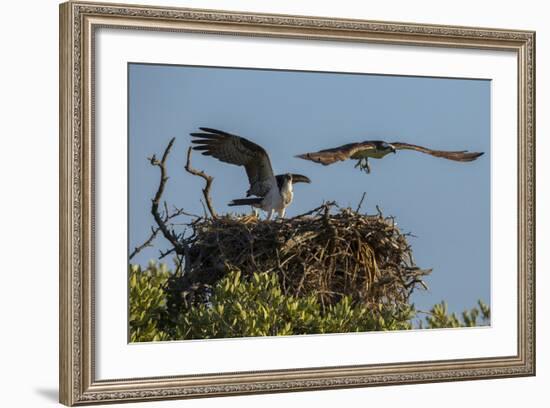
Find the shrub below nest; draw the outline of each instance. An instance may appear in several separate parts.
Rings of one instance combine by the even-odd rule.
[[[186,279],[197,292],[214,284],[229,272],[237,270],[245,277],[250,277],[256,272],[277,273],[284,294],[297,297],[315,295],[324,308],[337,302],[347,295],[352,301],[368,305],[391,304],[397,305],[407,303],[410,295],[419,285],[425,286],[421,278],[431,272],[415,266],[406,235],[400,232],[392,218],[364,215],[350,209],[339,209],[331,214],[332,205],[327,204],[306,215],[275,221],[262,221],[252,216],[242,216],[228,215],[213,219],[201,219],[192,224],[193,233],[186,243],[189,250],[185,269]]]

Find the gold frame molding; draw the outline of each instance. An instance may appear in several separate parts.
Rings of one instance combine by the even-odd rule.
[[[535,375],[535,32],[525,31],[295,16],[259,14],[207,10],[77,2],[60,4],[60,402],[67,405],[118,402],[309,390],[524,376]],[[513,51],[517,54],[518,76],[518,347],[516,355],[487,358],[355,366],[327,367],[242,373],[103,380],[96,380],[94,373],[94,271],[93,230],[94,192],[93,59],[94,33],[97,27],[129,29],[211,33],[247,36],[276,37],[364,42],[405,45],[421,45]]]

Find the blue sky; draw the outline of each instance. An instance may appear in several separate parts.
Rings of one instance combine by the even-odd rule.
[[[195,213],[202,214],[201,196],[202,180],[186,173],[183,168],[191,133],[201,126],[217,128],[246,137],[264,147],[269,153],[275,173],[292,172],[307,175],[313,183],[296,185],[294,201],[286,213],[291,217],[320,205],[323,200],[336,200],[342,206],[356,206],[365,191],[366,197],[363,207],[368,213],[375,213],[377,204],[387,216],[394,215],[401,230],[416,235],[409,239],[417,266],[434,269],[428,280],[429,291],[417,291],[413,298],[418,309],[426,310],[436,302],[447,300],[450,310],[460,312],[475,305],[478,299],[490,301],[490,81],[373,75],[130,64],[129,71],[129,249],[145,241],[154,222],[150,213],[150,203],[158,185],[158,169],[151,166],[146,159],[154,153],[160,156],[171,137],[177,138],[168,163],[169,179],[164,198],[167,202]],[[368,175],[353,168],[354,162],[343,162],[326,167],[293,157],[297,154],[336,146],[346,143],[373,139],[414,143],[437,149],[482,151],[486,154],[475,162],[462,164],[435,158],[413,151],[401,151],[382,160],[371,160],[372,173]],[[193,166],[215,177],[212,194],[218,213],[231,211],[226,205],[231,199],[243,197],[248,187],[244,169],[194,153]],[[153,248],[142,251],[131,262],[143,264],[158,257],[159,250],[168,248],[165,239],[158,237]]]

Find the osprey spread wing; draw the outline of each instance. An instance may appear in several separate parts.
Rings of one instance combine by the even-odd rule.
[[[262,147],[242,137],[218,130],[204,127],[200,127],[203,133],[191,133],[191,136],[197,138],[191,142],[198,145],[192,149],[200,151],[206,156],[212,156],[223,162],[240,166],[244,166],[250,183],[250,188],[247,193],[247,196],[253,195],[262,197],[265,196],[275,182],[274,174],[268,154]]]
[[[474,160],[483,155],[483,152],[453,151],[434,150],[421,146],[407,143],[397,142],[389,143],[382,141],[363,141],[365,142],[352,143],[329,149],[298,155],[297,157],[325,165],[329,165],[336,162],[351,159],[358,160],[356,166],[365,171],[370,173],[370,167],[368,161],[369,158],[380,159],[391,153],[396,153],[397,150],[412,150],[428,154],[432,156],[460,162],[469,162]]]
[[[199,132],[190,134],[195,138],[192,143],[197,145],[192,148],[207,156],[211,156],[223,162],[245,167],[250,186],[247,192],[247,197],[256,196],[256,198],[235,199],[228,205],[250,205],[268,212],[268,219],[276,212],[283,218],[286,209],[291,202],[293,197],[292,183],[301,182],[311,182],[307,177],[296,174],[283,174],[275,176],[272,168],[270,159],[265,149],[245,138],[216,129],[201,127]]]

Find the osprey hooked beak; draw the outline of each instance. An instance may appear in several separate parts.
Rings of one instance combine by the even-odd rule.
[[[306,176],[299,174],[292,174],[292,173],[288,175],[291,177],[291,182],[294,183],[311,183],[311,180]]]

